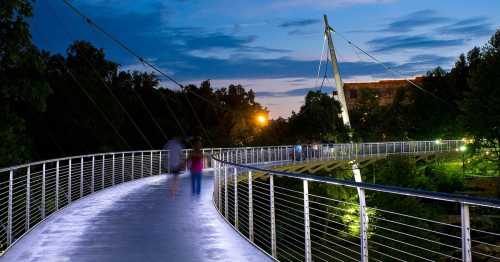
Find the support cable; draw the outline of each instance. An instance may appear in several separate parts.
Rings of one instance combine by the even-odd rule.
[[[161,75],[182,89],[184,86],[179,82],[172,77],[165,73],[152,63],[148,61],[141,56],[118,39],[91,20],[89,17],[84,14],[72,4],[67,0],[61,0],[76,14],[84,19],[86,23],[93,27],[100,32],[109,38],[119,46],[127,52],[138,59],[142,63],[148,66]],[[227,111],[232,111],[229,109],[225,108],[220,105],[217,105],[196,93],[191,91],[187,91],[213,106],[220,108]]]
[[[324,36],[324,40],[322,45],[322,49],[319,62],[317,73],[317,75],[315,79],[315,82],[314,87],[318,86],[317,85],[317,81],[319,80],[321,68],[323,57],[324,57],[325,49],[326,36]]]
[[[114,93],[109,85],[99,73],[93,63],[84,55],[83,57],[86,62],[92,69],[92,70],[99,80],[106,88],[111,97],[112,97],[120,108],[124,113],[129,120],[149,147],[149,148],[153,149],[151,142],[147,138],[141,129],[135,121],[130,114],[122,104]],[[52,7],[48,0],[47,5],[54,16],[58,20],[59,24],[64,24]],[[66,35],[71,38],[71,35],[65,26],[63,25]]]
[[[142,63],[148,66],[158,73],[172,82],[182,89],[181,90],[185,89],[183,85],[172,77],[167,74],[161,70],[156,66],[150,62],[146,60],[137,53],[111,34],[94,22],[87,16],[84,14],[67,0],[61,0],[65,4],[75,13],[79,16],[83,18],[89,25],[93,27],[98,31],[102,33],[109,38],[119,46],[127,52],[138,59]],[[186,91],[201,99],[209,103],[213,106],[218,107],[230,112],[231,110],[225,108],[219,105],[215,105],[215,104],[194,92],[190,90]],[[206,130],[200,120],[190,101],[188,103],[195,116],[202,128],[208,139],[209,139]],[[180,127],[181,127],[180,122],[176,121]],[[173,113],[171,109],[170,107],[169,112]]]
[[[109,125],[124,144],[131,150],[131,147],[115,126],[111,121],[93,98],[87,91],[67,66],[67,65],[59,60],[61,66],[65,69],[66,72],[76,84],[84,94],[94,106],[96,108],[103,118]],[[43,36],[44,35],[39,34],[41,37],[41,39],[46,40]],[[38,32],[37,28],[33,27],[36,32]],[[47,41],[43,41],[47,43],[49,42]]]
[[[430,95],[436,99],[441,101],[451,106],[452,106],[452,104],[445,100],[439,97],[433,93],[425,89],[424,88],[413,81],[409,79],[407,79],[405,75],[399,71],[386,65],[380,60],[351,41],[346,37],[342,34],[330,27],[331,31],[337,34],[350,45],[352,46],[367,56],[375,62],[383,67],[386,71],[390,72],[394,75],[401,77],[403,77],[406,82],[425,93],[429,94]]]

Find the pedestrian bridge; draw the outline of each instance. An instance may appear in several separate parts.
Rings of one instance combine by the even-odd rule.
[[[204,154],[212,156],[205,164],[201,195],[192,195],[189,174],[181,174],[178,178],[168,175],[168,151],[119,152],[71,157],[26,164],[0,170],[0,239],[1,261],[289,261],[500,261],[500,231],[498,224],[500,201],[343,180],[307,173],[316,170],[332,170],[340,166],[335,161],[347,160],[353,164],[394,155],[402,155],[415,158],[458,153],[463,142],[453,141],[429,141],[318,145],[306,146],[299,157],[292,146],[241,148],[205,149]],[[402,205],[390,205],[394,201],[401,201]]]

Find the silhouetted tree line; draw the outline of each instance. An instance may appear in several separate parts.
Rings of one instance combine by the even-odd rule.
[[[379,106],[377,102],[377,94],[369,90],[361,90],[360,95],[361,105],[352,112],[353,128],[356,132],[358,139],[368,141],[432,139],[442,138],[449,139],[454,138],[459,139],[465,137],[474,138],[475,146],[492,148],[492,152],[498,157],[500,166],[500,153],[498,149],[500,141],[500,30],[497,30],[490,39],[488,43],[481,47],[475,47],[465,54],[461,54],[450,71],[446,71],[439,67],[427,73],[421,86],[424,91],[410,85],[406,88],[400,90],[392,104],[385,106]]]
[[[200,86],[189,85],[177,90],[162,88],[158,77],[152,73],[121,71],[118,64],[106,58],[103,50],[96,48],[87,42],[79,41],[72,44],[64,55],[54,54],[39,50],[32,44],[28,23],[24,20],[32,15],[31,0],[4,1],[0,7],[0,122],[0,166],[12,165],[23,161],[94,152],[161,148],[172,137],[188,138],[201,135],[206,146],[233,146],[253,143],[260,128],[253,122],[255,113],[267,111],[255,101],[254,91],[247,91],[239,84],[215,90],[211,87],[209,81],[202,82]]]
[[[500,30],[481,48],[474,48],[465,55],[461,55],[453,68],[448,73],[439,67],[427,74],[422,85],[427,93],[410,86],[400,91],[393,103],[387,106],[379,106],[373,93],[362,91],[360,106],[351,113],[352,129],[346,128],[339,117],[340,105],[330,96],[320,92],[309,92],[302,107],[287,119],[281,118],[271,121],[267,127],[260,127],[254,123],[255,113],[268,110],[255,101],[255,93],[236,84],[215,91],[206,80],[199,86],[189,85],[177,90],[162,88],[158,77],[152,73],[121,71],[118,64],[106,58],[103,50],[83,41],[74,42],[63,56],[38,50],[33,44],[26,18],[32,15],[31,0],[7,0],[0,7],[0,166],[12,165],[23,161],[103,151],[161,148],[168,138],[202,136],[205,146],[238,146],[245,145],[348,141],[348,132],[352,133],[355,140],[371,141],[406,139],[453,138],[469,135],[496,147],[500,138],[500,67],[499,63]]]

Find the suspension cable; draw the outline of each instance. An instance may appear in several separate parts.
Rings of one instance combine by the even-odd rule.
[[[94,106],[111,128],[124,144],[125,145],[131,150],[132,149],[130,145],[126,140],[120,133],[118,129],[99,106],[98,104],[90,94],[83,86],[73,73],[67,66],[63,61],[57,60],[60,64],[65,70],[66,72],[84,94]],[[39,34],[41,39],[48,45],[48,41],[42,34],[38,33],[38,29],[34,26],[33,29]]]
[[[317,85],[317,81],[319,80],[321,68],[323,58],[324,56],[325,50],[326,34],[323,39],[322,49],[320,57],[319,65],[318,66],[317,75],[315,81],[314,87],[318,86]]]
[[[96,76],[102,84],[103,84],[110,95],[123,112],[146,143],[151,150],[153,147],[150,141],[145,135],[139,126],[127,110],[120,101],[113,91],[109,85],[97,70],[94,64],[87,57],[85,53],[83,57],[87,65],[89,65]],[[60,18],[54,10],[51,4],[47,1],[47,5],[49,8],[49,10],[62,26],[67,36],[71,38],[71,34]]]
[[[109,38],[119,46],[127,52],[138,59],[142,63],[148,66],[161,75],[169,80],[175,84],[183,90],[184,86],[173,78],[161,70],[156,66],[152,63],[146,60],[120,40],[109,33],[93,21],[79,10],[67,0],[61,0],[65,4],[75,13],[86,21],[86,23],[93,27],[97,30],[102,33]],[[231,112],[231,110],[220,105],[217,105],[198,94],[188,89],[187,88],[187,92],[188,92],[210,104],[213,106],[220,108],[226,111]],[[189,107],[190,105],[192,111],[202,128],[205,134],[208,135],[196,112],[190,102],[188,101]],[[176,120],[177,123],[182,130],[180,123]],[[170,107],[169,112],[173,113]]]
[[[177,81],[162,71],[154,65],[142,57],[133,50],[126,45],[113,35],[109,33],[97,24],[92,21],[89,17],[84,14],[72,4],[67,0],[62,0],[72,11],[81,17],[90,25],[105,35],[118,45],[123,49],[134,56],[142,62],[146,64],[153,69],[165,77],[169,80],[177,85],[177,86],[182,87],[182,85]]]
[[[380,65],[387,71],[391,73],[396,76],[403,77],[406,82],[425,93],[432,96],[432,97],[445,103],[448,105],[453,106],[452,104],[445,100],[439,97],[435,94],[427,90],[413,81],[409,79],[407,79],[405,75],[399,71],[386,65],[380,60],[351,41],[341,33],[330,27],[330,30],[338,35],[350,45],[352,46],[367,56],[371,59],[376,63]]]

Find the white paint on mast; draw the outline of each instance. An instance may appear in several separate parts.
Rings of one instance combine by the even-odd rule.
[[[336,98],[339,102],[341,106],[341,110],[342,118],[344,125],[350,127],[350,121],[345,96],[342,79],[341,79],[339,67],[336,56],[335,50],[330,32],[334,30],[329,26],[326,14],[324,16],[325,30],[325,34],[327,38],[328,45],[332,66],[335,82],[337,94]]]

